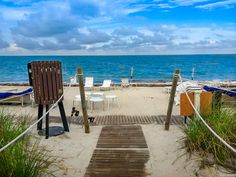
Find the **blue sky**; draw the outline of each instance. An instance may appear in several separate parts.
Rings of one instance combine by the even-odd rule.
[[[44,1],[36,0],[0,0],[0,55],[102,55],[147,54],[177,54],[236,53],[236,0],[129,0],[65,0],[67,1],[53,0]]]

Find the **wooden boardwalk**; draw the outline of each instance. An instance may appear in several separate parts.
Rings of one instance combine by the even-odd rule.
[[[102,130],[98,141],[97,144],[97,148],[147,148],[146,140],[145,139],[141,126],[105,126]]]
[[[148,175],[146,171],[145,165],[149,159],[149,153],[145,139],[142,130],[141,126],[137,125],[132,125],[130,126],[105,126],[102,130],[95,150],[90,161],[86,172],[85,177],[144,177]]]
[[[163,125],[165,122],[165,115],[156,115],[158,116],[152,115],[131,115],[133,116],[127,115],[107,115],[103,116],[95,116],[95,119],[93,123],[91,123],[89,124],[93,126],[98,125],[125,125],[144,124],[159,124]],[[170,123],[173,125],[183,125],[184,123],[183,117],[173,115]],[[69,117],[66,119],[70,122],[71,119],[71,123],[82,125],[83,123],[82,115],[78,117],[73,117],[72,119]],[[51,116],[50,119],[50,121],[55,122],[59,122],[61,121],[59,117],[55,117]]]

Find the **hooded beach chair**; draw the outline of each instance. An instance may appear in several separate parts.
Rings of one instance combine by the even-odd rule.
[[[85,80],[85,87],[84,85],[85,89],[92,89],[93,87],[93,81],[94,81],[93,77],[86,77]]]
[[[31,88],[28,89],[21,92],[0,92],[0,102],[6,102],[4,103],[15,102],[20,102],[23,107],[24,101],[24,96],[29,95],[33,93],[33,89]]]
[[[111,80],[104,80],[102,86],[101,85],[100,90],[110,90],[111,84]]]

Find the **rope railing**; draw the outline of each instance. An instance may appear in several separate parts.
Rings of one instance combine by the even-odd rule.
[[[61,100],[67,93],[71,87],[72,84],[71,81],[68,87],[58,100],[51,106],[52,107],[34,123],[31,125],[24,131],[20,134],[14,139],[9,142],[9,143],[4,146],[0,148],[0,152],[4,151],[7,148],[12,145],[16,142],[26,134],[39,122],[53,109],[54,109]],[[78,74],[75,74],[75,78],[77,75]]]
[[[197,109],[192,102],[186,90],[186,89],[182,83],[183,83],[181,75],[179,73],[179,79],[182,86],[182,88],[183,88],[188,100],[189,100],[190,103],[192,108],[193,108],[196,114],[200,119],[203,123],[214,136],[233,152],[236,154],[236,149],[229,144],[222,138],[208,125],[204,119],[200,114]]]

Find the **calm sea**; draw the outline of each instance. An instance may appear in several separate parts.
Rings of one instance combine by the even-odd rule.
[[[77,66],[82,66],[84,75],[87,76],[93,76],[96,83],[100,83],[105,79],[112,79],[113,82],[120,82],[120,79],[124,77],[130,77],[130,68],[134,67],[134,80],[146,81],[161,80],[171,80],[173,71],[179,67],[184,78],[191,78],[192,69],[194,66],[195,73],[194,78],[197,80],[236,80],[236,55],[177,55],[163,56],[159,55],[151,56],[138,56],[0,56],[0,82],[28,82],[27,69],[27,63],[36,60],[59,60],[62,62],[63,70],[63,79],[68,81],[69,77],[75,75]]]

